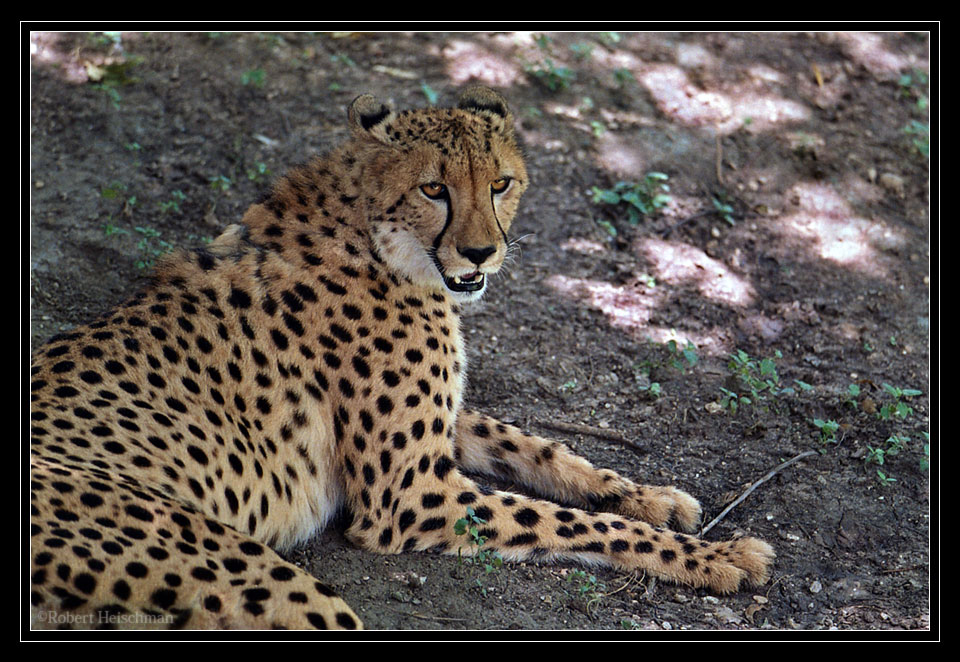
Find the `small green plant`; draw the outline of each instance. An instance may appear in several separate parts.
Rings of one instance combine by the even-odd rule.
[[[893,435],[886,440],[884,447],[873,448],[867,444],[868,453],[865,457],[865,464],[874,463],[879,465],[883,465],[886,459],[897,455],[906,448],[907,442],[908,444],[911,438],[901,435]]]
[[[652,382],[648,385],[639,385],[638,390],[645,392],[655,399],[658,399],[662,394],[662,390],[661,386],[659,382]]]
[[[110,200],[115,199],[123,195],[123,194],[128,188],[126,184],[118,181],[115,181],[101,188],[100,197],[106,200]]]
[[[915,98],[917,111],[926,111],[928,104],[928,100],[925,89],[928,83],[927,75],[923,71],[916,70],[912,73],[903,73],[898,81],[900,87],[899,96],[903,98]]]
[[[666,174],[658,172],[651,172],[646,174],[643,180],[637,183],[621,181],[616,183],[612,189],[602,189],[596,186],[592,187],[592,201],[596,204],[602,204],[625,208],[627,213],[627,221],[632,225],[638,225],[641,219],[645,216],[651,215],[668,204],[672,198],[668,195],[670,189],[666,181],[670,178]]]
[[[246,71],[241,74],[241,85],[248,86],[261,87],[265,84],[266,73],[262,68],[255,69]]]
[[[555,65],[551,58],[544,58],[540,63],[528,64],[525,68],[526,72],[552,92],[567,89],[576,78],[575,72],[571,69],[567,67]]]
[[[112,220],[105,223],[104,228],[104,237],[110,237],[116,235],[124,235],[129,234],[129,230],[118,226],[112,222]]]
[[[876,472],[881,485],[886,486],[891,486],[893,482],[898,482],[894,478],[887,476],[882,470],[878,468]]]
[[[160,210],[164,213],[173,212],[179,214],[181,210],[180,204],[186,200],[186,196],[181,190],[176,190],[171,193],[171,198],[166,201],[161,201],[159,204]]]
[[[571,45],[570,49],[578,60],[588,60],[591,56],[595,46],[587,42],[582,42]]]
[[[574,585],[575,598],[582,602],[583,606],[583,611],[592,618],[593,614],[600,603],[605,596],[606,587],[604,583],[599,581],[595,575],[589,574],[582,570],[574,570],[567,573],[566,582]]]
[[[137,248],[140,252],[140,256],[135,262],[135,266],[142,271],[153,267],[157,258],[173,250],[173,245],[159,238],[161,233],[154,228],[138,226],[133,229],[142,236],[137,244]]]
[[[86,64],[86,71],[93,88],[104,92],[110,100],[115,109],[119,109],[121,98],[118,88],[139,82],[139,78],[133,75],[133,69],[143,61],[143,57],[131,56],[99,65],[90,63]]]
[[[246,172],[248,180],[258,182],[270,176],[270,171],[266,164],[262,162],[257,162],[252,168],[248,168]]]
[[[644,273],[640,273],[636,275],[638,281],[642,283],[647,287],[652,289],[657,286],[656,278],[650,274]]]
[[[874,448],[868,445],[867,446],[868,452],[865,458],[865,463],[875,463],[881,466],[884,462],[885,452],[882,448]]]
[[[229,190],[232,184],[232,180],[224,175],[223,174],[210,178],[210,186],[215,190],[223,192]]]
[[[559,390],[563,393],[572,393],[576,389],[578,385],[578,381],[574,378],[573,378],[560,385]]]
[[[619,43],[621,39],[620,33],[616,32],[602,32],[598,34],[598,38],[605,46],[611,47]]]
[[[887,448],[886,449],[886,455],[891,456],[898,454],[905,449],[910,440],[910,438],[903,435],[895,435],[890,436],[886,441]]]
[[[618,232],[614,224],[608,220],[604,219],[594,219],[598,226],[599,226],[612,237],[617,237]]]
[[[859,403],[858,399],[861,394],[861,390],[858,384],[849,384],[847,392],[847,398],[845,403],[855,409],[859,409]]]
[[[839,429],[839,423],[833,420],[824,421],[823,419],[815,418],[812,422],[815,427],[820,431],[820,439],[821,443],[837,443],[836,433]]]
[[[928,432],[923,432],[921,433],[924,438],[926,442],[923,446],[923,455],[920,461],[920,466],[921,470],[926,471],[929,469],[929,457],[930,453],[929,434]]]
[[[711,198],[716,211],[725,222],[732,226],[736,224],[732,215],[734,211],[733,207],[725,200],[722,201],[715,196]]]
[[[780,378],[776,368],[775,359],[782,358],[782,352],[776,351],[773,357],[756,360],[742,350],[738,350],[730,356],[728,367],[744,389],[738,400],[743,404],[753,404],[766,400],[767,396],[774,397],[795,392],[792,387],[780,387]]]
[[[487,523],[485,519],[478,517],[473,508],[467,507],[466,512],[466,517],[457,520],[454,524],[454,531],[457,536],[467,535],[474,553],[466,558],[461,554],[462,548],[458,548],[458,560],[461,566],[468,564],[482,569],[484,574],[475,576],[475,583],[485,598],[488,590],[483,582],[483,577],[497,572],[501,569],[503,562],[501,555],[493,550],[483,549],[488,538],[480,534],[480,526]]]
[[[688,340],[685,347],[681,349],[676,340],[671,339],[666,344],[667,349],[671,357],[671,365],[681,373],[685,373],[687,368],[691,369],[697,365],[699,358],[697,354],[695,345]]]
[[[438,93],[431,87],[425,82],[421,82],[421,90],[427,99],[428,103],[431,105],[436,105],[438,101],[439,97]]]
[[[730,413],[735,415],[739,410],[741,399],[738,394],[723,387],[719,387],[722,394],[720,401],[721,407],[729,411]],[[749,398],[743,398],[743,404],[749,405],[751,402]]]
[[[927,75],[923,71],[916,70],[911,73],[902,74],[898,82],[900,87],[899,97],[915,99],[915,110],[926,118],[928,109],[928,100],[926,92],[928,81]],[[909,136],[914,147],[923,157],[929,157],[929,123],[913,119],[903,128],[903,132]]]
[[[917,120],[911,120],[903,129],[904,133],[911,137],[911,142],[916,149],[925,157],[929,157],[929,123],[923,123]]]
[[[533,37],[534,42],[538,48],[545,56],[541,61],[532,63],[525,63],[524,68],[526,73],[552,92],[567,89],[576,77],[575,72],[570,68],[556,65],[551,57],[553,40],[546,35],[540,34]]]
[[[914,389],[902,389],[891,385],[887,383],[882,383],[882,389],[894,398],[894,402],[885,404],[881,406],[878,412],[878,417],[882,420],[890,420],[895,417],[904,420],[913,415],[913,410],[908,403],[903,401],[903,398],[909,398],[922,395],[922,391]]]
[[[630,83],[635,82],[635,78],[630,70],[626,68],[616,68],[612,73],[614,81],[618,87],[625,87]]]

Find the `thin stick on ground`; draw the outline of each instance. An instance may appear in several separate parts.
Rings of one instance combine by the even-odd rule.
[[[549,421],[537,420],[536,424],[546,428],[569,433],[580,434],[591,436],[615,442],[628,447],[636,453],[642,455],[648,453],[647,449],[624,437],[619,433],[613,430],[609,430],[583,424],[569,423],[561,421]]]
[[[782,463],[753,484],[739,497],[729,505],[713,520],[701,530],[700,535],[702,537],[720,521],[734,508],[742,502],[759,486],[787,467],[806,457],[817,454],[817,451],[806,451]]]

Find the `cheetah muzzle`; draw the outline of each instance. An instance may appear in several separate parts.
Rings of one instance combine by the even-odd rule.
[[[469,507],[482,522],[480,536],[507,561],[558,561],[608,565],[726,594],[768,580],[774,555],[770,545],[752,537],[713,543],[689,535],[701,518],[697,500],[674,487],[641,485],[575,455],[560,443],[536,437],[462,406],[466,364],[460,306],[482,294],[508,254],[507,235],[529,181],[507,104],[497,92],[477,86],[462,93],[456,107],[396,112],[368,94],[357,98],[347,111],[350,139],[327,155],[290,170],[242,219],[201,251],[172,253],[157,268],[149,288],[101,319],[58,336],[35,350],[31,372],[31,611],[33,627],[235,628],[360,628],[360,619],[333,590],[275,553],[315,536],[341,509],[352,515],[346,537],[363,550],[387,554],[414,552],[470,553],[453,527]],[[500,478],[535,496],[484,488],[467,474]]]

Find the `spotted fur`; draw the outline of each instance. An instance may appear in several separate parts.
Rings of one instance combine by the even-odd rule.
[[[528,179],[506,102],[492,90],[476,87],[462,94],[457,108],[395,112],[369,95],[360,97],[349,107],[350,141],[327,156],[290,171],[241,221],[200,252],[173,254],[158,267],[151,287],[102,319],[52,339],[34,353],[31,375],[31,602],[34,627],[359,628],[360,620],[334,592],[275,553],[316,535],[341,508],[353,515],[347,535],[358,547],[381,553],[461,551],[453,523],[470,507],[485,523],[480,535],[507,560],[566,560],[642,570],[659,577],[724,593],[767,580],[773,550],[755,538],[710,543],[663,528],[671,519],[683,530],[693,530],[701,513],[695,499],[673,487],[640,486],[612,471],[597,469],[559,445],[461,407],[466,361],[460,325],[461,305],[480,296],[507,253],[509,228]],[[490,490],[466,477],[463,471],[508,479],[537,497]]]

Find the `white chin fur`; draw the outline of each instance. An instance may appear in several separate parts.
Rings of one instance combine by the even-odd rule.
[[[451,290],[445,286],[444,287],[447,294],[455,301],[459,303],[467,303],[479,300],[487,290],[486,279],[484,285],[480,290],[465,292],[459,292]]]

